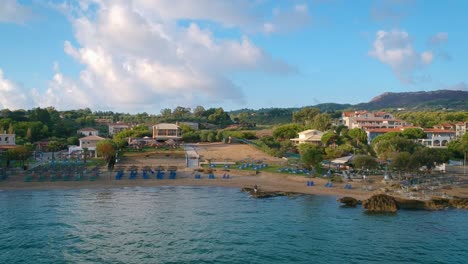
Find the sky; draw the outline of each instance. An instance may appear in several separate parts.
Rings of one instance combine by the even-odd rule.
[[[441,89],[468,90],[468,15],[468,1],[461,0],[431,1],[405,0],[354,1],[340,0],[280,1],[254,0],[0,0],[0,109],[27,109],[52,106],[59,110],[86,108],[105,111],[159,114],[161,109],[180,106],[194,108],[199,105],[209,108],[222,107],[226,110],[308,106],[323,103],[360,103],[386,92],[428,91]]]

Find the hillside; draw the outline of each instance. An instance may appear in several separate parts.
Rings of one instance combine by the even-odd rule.
[[[355,105],[352,107],[358,109],[373,110],[387,108],[405,108],[409,110],[439,110],[443,109],[464,110],[468,109],[468,91],[440,90],[435,91],[404,92],[398,93],[384,93],[374,98],[369,102]]]
[[[375,97],[370,102],[352,105],[350,104],[326,103],[303,107],[312,107],[319,108],[321,112],[328,112],[334,117],[344,110],[369,110],[390,109],[405,108],[406,110],[419,111],[452,110],[460,110],[464,111],[468,110],[468,91],[441,90],[429,91],[393,93],[387,92]],[[293,113],[301,109],[299,108],[264,108],[259,110],[247,109],[243,109],[229,112],[232,115],[237,115],[241,113],[248,113],[247,118],[248,122],[270,125],[274,124],[291,122]]]

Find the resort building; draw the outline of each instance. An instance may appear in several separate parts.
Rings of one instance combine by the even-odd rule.
[[[455,124],[456,137],[459,138],[463,136],[466,132],[468,129],[468,122],[459,122]]]
[[[108,125],[109,131],[109,136],[113,136],[118,133],[119,133],[124,130],[130,128],[130,125],[125,123],[113,123]]]
[[[392,114],[384,112],[370,112],[364,111],[346,112],[346,111],[342,113],[342,124],[346,126],[350,129],[357,128],[365,129],[386,128],[394,128],[412,126],[412,124],[399,119],[394,118]]]
[[[79,146],[69,146],[68,150],[68,154],[70,155],[76,153],[81,153],[85,148],[89,151],[90,155],[97,157],[97,153],[96,148],[98,142],[105,140],[106,139],[98,136],[91,135],[91,136],[84,137],[79,139]]]
[[[404,131],[404,128],[377,128],[375,129],[371,129],[365,130],[365,131],[367,135],[368,144],[372,144],[370,143],[378,136],[391,132],[400,132]]]
[[[306,130],[298,133],[298,138],[289,139],[292,141],[297,145],[299,144],[306,143],[316,144],[317,145],[321,145],[322,143],[321,139],[323,134],[325,134],[321,131],[315,130]]]
[[[165,123],[161,123],[153,126],[153,138],[157,141],[165,141],[171,139],[175,141],[176,141],[180,140],[182,136],[182,132],[181,128],[177,125],[175,124]]]
[[[77,132],[79,135],[88,136],[97,136],[99,135],[99,131],[93,128],[86,127],[88,128],[83,128],[78,130]]]
[[[456,132],[452,130],[436,129],[424,129],[424,131],[427,135],[425,139],[421,139],[417,141],[426,146],[433,148],[445,148],[449,142],[455,139],[456,133]]]
[[[16,143],[15,139],[16,135],[14,134],[10,134],[2,133],[4,134],[0,134],[0,151],[9,149],[14,148],[16,147]]]

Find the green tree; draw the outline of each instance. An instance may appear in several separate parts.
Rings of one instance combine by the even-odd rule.
[[[321,147],[311,144],[305,143],[298,145],[299,152],[301,156],[301,160],[307,168],[312,169],[310,168],[315,168],[316,170],[320,170],[320,164],[323,159],[323,153]]]
[[[62,146],[59,141],[53,140],[51,141],[49,141],[46,148],[47,148],[48,151],[52,152],[52,160],[55,160],[55,152],[61,149]]]
[[[98,155],[102,157],[103,157],[106,162],[108,169],[112,170],[115,164],[115,163],[117,151],[117,148],[115,144],[112,140],[102,140],[104,141],[99,141],[96,146],[96,150]]]
[[[402,133],[404,137],[408,138],[409,139],[418,139],[425,138],[426,135],[425,134],[423,130],[424,129],[416,128],[406,128],[408,129],[404,129]]]
[[[367,155],[358,155],[354,157],[353,161],[354,167],[360,169],[375,169],[378,167],[378,163],[375,158]]]
[[[315,129],[321,131],[326,131],[330,125],[330,122],[331,118],[329,114],[326,113],[316,114],[315,116],[312,120],[310,124],[310,128]]]
[[[324,146],[336,145],[338,139],[338,135],[336,133],[332,132],[327,132],[322,135],[321,140]]]
[[[225,126],[231,123],[232,123],[229,114],[224,111],[223,108],[217,108],[214,113],[208,116],[208,120],[213,123],[221,126]]]
[[[298,111],[293,113],[293,122],[298,123],[303,125],[307,125],[311,123],[315,117],[317,115],[320,113],[320,109],[311,107],[304,107]]]
[[[8,150],[6,155],[7,159],[7,163],[9,166],[10,161],[13,160],[17,160],[21,162],[21,166],[23,166],[25,165],[25,161],[31,156],[31,152],[27,147],[23,146],[18,146],[16,147]]]
[[[303,130],[303,126],[298,124],[284,124],[286,125],[282,125],[275,128],[272,133],[273,137],[277,140],[289,140],[289,139],[297,137],[298,133],[302,131]]]
[[[367,144],[367,135],[365,131],[359,128],[353,128],[348,131],[347,135],[352,141],[355,146],[359,146],[360,142],[362,144]]]
[[[198,118],[201,118],[203,115],[205,111],[205,108],[202,106],[196,106],[193,110],[193,115]]]

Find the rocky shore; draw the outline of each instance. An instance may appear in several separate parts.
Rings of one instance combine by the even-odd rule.
[[[362,201],[362,205],[365,210],[369,212],[388,213],[395,213],[399,210],[403,209],[414,210],[438,210],[454,208],[459,209],[468,209],[468,198],[453,197],[453,198],[434,197],[429,200],[424,200],[406,199],[385,194],[376,194],[367,199]],[[355,207],[359,202],[358,200],[351,197],[345,197],[338,199],[338,201],[349,207]]]

